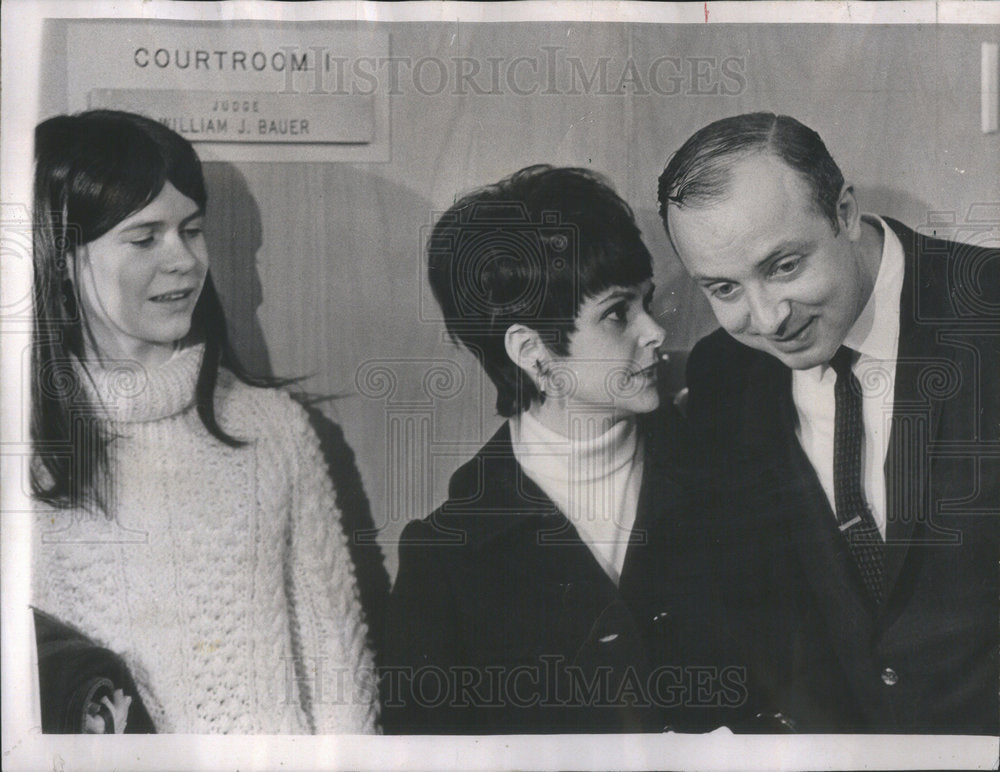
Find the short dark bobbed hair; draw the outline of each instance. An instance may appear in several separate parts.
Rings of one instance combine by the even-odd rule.
[[[668,206],[687,207],[709,204],[724,198],[728,190],[731,169],[735,163],[754,153],[771,153],[801,175],[812,191],[817,210],[830,221],[835,233],[839,231],[837,206],[845,180],[818,133],[791,117],[764,112],[756,112],[721,119],[704,127],[691,136],[670,159],[659,179],[658,190],[659,212],[669,237]]]
[[[652,277],[652,261],[630,207],[601,175],[586,169],[533,165],[462,197],[436,221],[427,243],[429,281],[451,337],[472,351],[497,389],[497,412],[504,417],[516,415],[544,396],[506,353],[505,334],[512,324],[522,324],[536,331],[554,354],[566,356],[582,301],[613,286],[632,286]]]
[[[204,211],[207,195],[201,164],[191,144],[174,131],[144,116],[115,110],[93,110],[74,115],[60,115],[41,122],[35,130],[33,261],[34,340],[32,350],[32,394],[31,427],[35,458],[32,467],[32,489],[36,498],[58,506],[104,505],[108,479],[107,448],[112,439],[91,415],[97,406],[88,404],[73,361],[85,359],[85,341],[92,339],[80,299],[74,253],[153,201],[168,182]],[[223,431],[215,417],[214,395],[220,365],[248,383],[271,385],[267,380],[251,378],[240,367],[228,339],[223,310],[209,272],[193,313],[188,342],[204,342],[205,352],[196,383],[195,403],[202,423],[212,436],[233,447],[246,444]]]

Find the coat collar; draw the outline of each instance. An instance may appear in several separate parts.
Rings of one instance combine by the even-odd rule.
[[[513,454],[509,423],[505,422],[475,456],[456,470],[450,481],[448,499],[430,518],[434,524],[444,529],[461,529],[471,547],[482,548],[505,533],[530,521],[538,520],[541,527],[557,527],[565,519],[551,501],[531,479],[524,473]]]
[[[454,473],[449,484],[448,501],[431,515],[432,523],[445,530],[460,529],[471,548],[484,548],[517,528],[532,528],[540,537],[551,536],[563,543],[576,543],[586,548],[567,518],[522,469],[513,453],[509,423],[505,422],[477,454]],[[678,419],[671,404],[667,404],[656,411],[639,417],[638,428],[644,441],[646,460],[640,492],[637,515],[633,532],[641,544],[650,518],[663,509],[658,500],[672,480],[672,459],[679,450],[669,439],[678,428]],[[628,548],[631,554],[635,542]],[[630,564],[627,554],[625,564]]]

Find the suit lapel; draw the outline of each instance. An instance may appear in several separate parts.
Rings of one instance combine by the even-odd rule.
[[[961,380],[953,363],[956,349],[938,342],[936,327],[920,321],[942,317],[947,302],[948,276],[929,260],[923,260],[917,242],[919,235],[890,219],[889,223],[902,243],[905,263],[904,280],[900,303],[900,333],[897,358],[893,414],[887,455],[884,470],[886,480],[887,512],[886,599],[890,597],[901,571],[911,543],[922,536],[917,523],[925,522],[932,514],[928,509],[928,446],[937,440],[946,398],[934,398],[935,381],[940,384],[954,376],[962,388]]]

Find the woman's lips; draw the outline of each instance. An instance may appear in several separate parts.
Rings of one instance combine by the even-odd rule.
[[[193,288],[186,288],[188,289],[177,290],[152,296],[148,299],[152,302],[165,303],[174,302],[184,300],[188,298],[194,292]]]
[[[631,377],[635,377],[656,378],[658,374],[658,369],[660,366],[661,362],[657,361],[650,365],[631,374]]]

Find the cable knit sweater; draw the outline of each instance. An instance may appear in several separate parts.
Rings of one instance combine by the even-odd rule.
[[[358,733],[374,731],[377,708],[371,659],[351,561],[318,441],[301,407],[282,391],[248,387],[221,370],[216,397],[218,422],[231,436],[250,441],[244,448],[230,448],[210,436],[195,413],[192,396],[203,349],[192,346],[155,370],[100,370],[85,388],[108,407],[109,428],[117,435],[110,456],[114,489],[108,515],[78,510],[39,511],[34,549],[33,603],[124,657],[158,731],[193,733]]]

